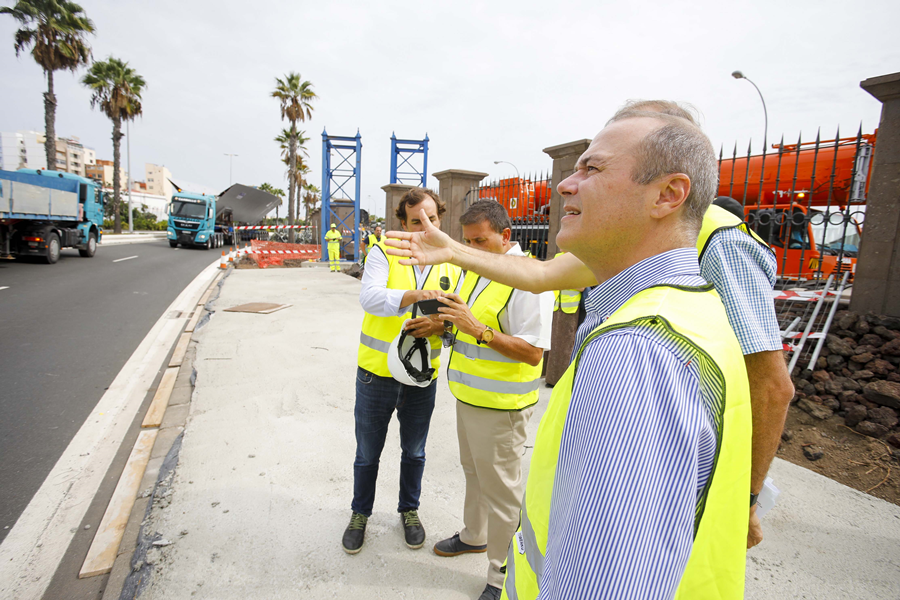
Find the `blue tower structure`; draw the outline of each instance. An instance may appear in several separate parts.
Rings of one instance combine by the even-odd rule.
[[[324,237],[330,227],[331,222],[335,222],[338,228],[344,235],[341,245],[341,257],[346,256],[351,248],[354,261],[358,261],[360,244],[359,234],[360,212],[361,137],[359,131],[355,137],[331,136],[323,128],[322,165],[322,196],[320,240],[323,249],[328,247]],[[324,262],[329,260],[324,252],[320,261]],[[350,236],[345,232],[352,231]]]
[[[427,175],[428,147],[429,141],[427,133],[423,140],[412,140],[398,139],[392,132],[391,145],[391,163],[390,184],[398,183],[426,187]],[[423,154],[422,167],[420,172],[410,161],[418,154]],[[405,167],[411,169],[411,171],[402,172],[398,170]]]

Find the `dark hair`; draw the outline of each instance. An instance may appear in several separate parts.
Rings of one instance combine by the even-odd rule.
[[[407,210],[414,207],[429,197],[434,201],[437,209],[437,215],[440,219],[446,211],[446,206],[437,193],[426,188],[411,188],[403,196],[394,214],[405,224],[407,220]]]
[[[495,200],[483,199],[475,202],[462,214],[459,220],[461,225],[473,225],[486,220],[490,223],[491,229],[498,233],[502,233],[506,229],[511,229],[511,221],[505,208]]]
[[[728,196],[718,196],[712,203],[728,211],[744,221],[746,217],[744,213],[743,206],[735,199]]]

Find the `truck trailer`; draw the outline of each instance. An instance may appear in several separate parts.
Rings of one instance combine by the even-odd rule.
[[[69,173],[45,170],[21,169],[17,171],[0,171],[0,258],[9,259],[19,256],[40,256],[50,265],[58,261],[62,248],[77,248],[82,257],[93,257],[102,238],[104,198],[100,186],[92,180]]]

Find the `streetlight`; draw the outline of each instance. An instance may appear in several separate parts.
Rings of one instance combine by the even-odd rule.
[[[233,185],[232,184],[232,175],[233,157],[240,156],[236,154],[225,153],[223,154],[230,157],[229,178],[229,186]]]
[[[764,144],[766,143],[767,137],[767,112],[765,102],[762,94],[757,85],[748,78],[740,71],[733,71],[732,76],[736,79],[744,79],[751,83],[754,87],[758,93],[761,99],[763,105],[765,122],[764,137]]]
[[[507,161],[493,161],[496,166],[496,164],[500,164],[502,163],[512,165],[515,170],[517,174],[517,179],[521,179],[517,168],[514,164]]]

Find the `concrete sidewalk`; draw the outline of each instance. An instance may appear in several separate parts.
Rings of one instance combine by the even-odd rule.
[[[177,467],[168,490],[155,500],[144,535],[159,535],[169,543],[138,558],[155,566],[140,599],[320,598],[409,598],[454,599],[477,598],[485,583],[487,561],[484,554],[442,559],[430,551],[433,543],[461,529],[464,480],[458,461],[454,402],[442,371],[430,434],[420,513],[428,536],[423,550],[406,549],[396,508],[399,473],[399,442],[396,424],[391,427],[383,456],[377,496],[364,549],[352,557],[341,550],[340,538],[349,518],[355,445],[353,416],[356,357],[362,312],[357,300],[359,281],[319,269],[234,270],[225,281],[211,321],[197,332],[196,382]],[[748,555],[747,598],[896,599],[900,588],[900,508],[778,460],[771,473],[782,492],[778,505],[763,519],[767,540]],[[221,312],[225,308],[251,301],[287,303],[294,306],[268,315]],[[532,440],[551,391],[542,387],[540,404],[528,429]]]

